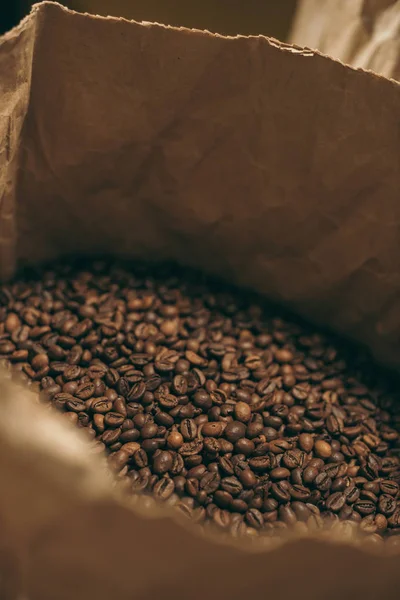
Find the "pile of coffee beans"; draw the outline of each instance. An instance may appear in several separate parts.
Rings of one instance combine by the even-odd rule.
[[[0,356],[40,386],[42,401],[51,403],[75,425],[86,428],[99,447],[109,452],[111,466],[133,489],[145,491],[178,507],[198,522],[211,523],[231,533],[273,534],[292,526],[302,529],[342,520],[359,523],[362,530],[379,538],[400,533],[399,403],[392,384],[376,380],[376,370],[353,349],[339,349],[330,338],[314,332],[291,318],[277,316],[277,310],[263,305],[261,301],[193,273],[170,267],[131,266],[97,261],[87,266],[62,265],[39,273],[26,273],[19,281],[0,287]]]

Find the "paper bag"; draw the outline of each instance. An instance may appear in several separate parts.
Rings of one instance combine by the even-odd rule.
[[[298,8],[291,35],[291,39],[293,43],[317,49],[324,53],[354,66],[372,70],[385,76],[400,80],[400,0],[354,0],[350,2],[346,0],[301,0]]]
[[[253,288],[309,318],[368,345],[381,361],[395,367],[400,365],[399,168],[398,118],[400,87],[395,81],[346,67],[317,53],[259,37],[226,38],[208,33],[76,14],[48,1],[35,7],[30,17],[0,41],[0,182],[0,266],[2,278],[12,276],[18,263],[39,262],[71,254],[105,253],[150,259],[174,259]],[[23,593],[31,600],[186,598],[218,597],[222,600],[271,594],[281,598],[353,598],[355,589],[364,599],[397,598],[400,575],[394,542],[374,555],[349,530],[277,542],[277,546],[233,542],[200,534],[142,498],[128,500],[109,478],[102,460],[90,453],[88,443],[62,421],[3,381],[0,392],[0,474],[4,490],[0,496],[2,597]]]
[[[12,274],[18,261],[45,261],[70,253],[102,252],[156,259],[173,259],[211,271],[239,284],[249,286],[305,316],[368,345],[381,361],[400,367],[400,350],[399,159],[398,119],[400,104],[400,84],[370,74],[353,70],[317,54],[260,37],[227,38],[203,32],[74,14],[53,3],[37,4],[28,20],[1,40],[0,77],[3,89],[0,119],[3,150],[1,156],[0,271],[4,278]]]

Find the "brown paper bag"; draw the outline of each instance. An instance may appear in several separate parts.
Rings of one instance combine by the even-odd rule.
[[[0,41],[0,123],[1,141],[0,266],[2,278],[13,274],[17,262],[37,262],[72,253],[110,252],[122,256],[179,259],[253,288],[315,320],[365,343],[385,364],[400,366],[399,161],[398,119],[400,103],[400,84],[372,74],[355,70],[313,52],[259,37],[226,38],[203,32],[80,15],[48,2],[36,6],[29,18]],[[0,496],[2,594],[11,597],[22,590],[31,600],[165,598],[197,600],[206,596],[230,600],[273,593],[277,598],[354,598],[354,591],[365,599],[397,598],[400,581],[397,556],[369,554],[348,529],[303,539],[281,540],[277,546],[237,545],[220,537],[215,540],[188,529],[143,498],[128,503],[113,486],[101,460],[91,454],[84,438],[4,381],[0,385],[0,474],[4,489]]]
[[[400,80],[400,0],[394,0],[319,0],[300,0],[290,39],[293,43],[317,49],[324,53],[354,66],[372,70],[385,76]]]

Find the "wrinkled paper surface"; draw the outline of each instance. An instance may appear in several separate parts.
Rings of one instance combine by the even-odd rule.
[[[399,134],[400,86],[395,81],[348,67],[317,53],[259,37],[225,38],[207,33],[75,14],[54,3],[43,3],[18,27],[0,40],[0,269],[3,279],[12,275],[18,262],[39,262],[72,253],[111,252],[118,255],[158,259],[178,259],[257,290],[321,324],[366,343],[380,360],[395,367],[400,365]],[[6,379],[0,384],[0,527],[1,597],[12,597],[23,588],[32,600],[165,598],[201,600],[205,595],[230,600],[273,593],[283,600],[293,598],[301,585],[303,598],[353,598],[355,589],[365,600],[397,598],[400,579],[397,556],[375,557],[355,545],[351,533],[283,542],[277,547],[247,549],[199,535],[139,498],[133,507],[118,495],[100,459],[88,452],[87,442],[66,424],[17,390],[13,392]]]
[[[353,66],[371,70],[393,79],[400,80],[400,0],[331,0],[301,0],[298,8],[291,35],[291,41],[296,44],[318,49],[325,54],[329,55]]]

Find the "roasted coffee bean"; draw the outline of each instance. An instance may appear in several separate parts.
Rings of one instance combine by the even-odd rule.
[[[156,497],[162,500],[166,500],[170,498],[174,492],[175,488],[175,485],[173,480],[169,478],[163,478],[156,482],[153,488],[153,492]]]
[[[183,444],[184,443],[184,439],[182,435],[182,434],[177,431],[173,431],[168,435],[167,442],[169,447],[175,450],[179,449]]]
[[[290,469],[294,469],[300,467],[302,467],[305,461],[305,454],[297,449],[293,450],[288,450],[283,456],[282,462],[286,468]]]
[[[209,472],[204,474],[200,481],[200,489],[204,490],[207,494],[211,494],[216,491],[219,487],[221,479],[218,473],[213,472]]]
[[[361,513],[362,516],[371,514],[376,511],[376,506],[373,502],[369,501],[359,500],[354,504],[354,508],[360,515]]]
[[[222,433],[223,429],[223,425],[221,422],[215,421],[217,422],[208,422],[203,425],[202,430],[202,435],[208,437],[219,437]]]
[[[216,526],[222,529],[226,529],[230,526],[231,522],[231,516],[229,512],[220,508],[217,507],[213,512],[212,519]]]
[[[252,488],[256,485],[257,481],[257,479],[255,475],[251,469],[245,469],[241,471],[240,471],[238,475],[238,478],[245,488]]]
[[[391,480],[381,480],[379,484],[381,492],[384,494],[388,494],[392,496],[396,496],[399,492],[399,484]]]
[[[317,475],[313,481],[314,484],[317,489],[321,491],[326,491],[330,489],[332,485],[332,480],[329,476],[327,472],[323,471]]]
[[[278,514],[280,519],[289,526],[293,526],[297,522],[297,518],[295,513],[292,507],[288,504],[284,505],[281,505],[278,510]]]
[[[393,496],[386,494],[380,495],[378,507],[380,512],[384,515],[388,517],[390,515],[394,513],[397,507],[397,503]]]
[[[300,485],[296,485],[296,484],[291,486],[289,490],[291,496],[294,500],[306,502],[310,497],[311,494],[309,489],[307,487]]]
[[[297,501],[291,503],[291,508],[295,514],[297,520],[302,522],[306,522],[310,516],[311,514],[309,509],[305,503]]]
[[[287,469],[283,467],[277,467],[270,472],[270,475],[271,479],[275,481],[284,479],[288,479],[290,475],[290,471]]]
[[[329,458],[332,454],[332,446],[326,442],[322,440],[319,440],[315,442],[314,446],[317,456],[323,459]]]
[[[154,423],[146,423],[141,429],[140,434],[141,432],[141,437],[144,439],[150,439],[156,437],[158,430],[158,426]]]
[[[249,466],[253,471],[261,473],[271,468],[271,466],[272,462],[270,457],[268,456],[258,456],[251,458],[249,461]]]
[[[236,442],[241,438],[245,437],[246,430],[246,426],[242,422],[238,421],[233,421],[226,426],[224,433],[225,438],[232,443]]]
[[[196,439],[191,442],[184,443],[179,449],[179,452],[181,455],[186,457],[198,454],[202,451],[203,447],[203,443],[200,439]]]
[[[184,419],[181,423],[180,427],[180,431],[184,439],[184,440],[189,441],[193,440],[196,436],[197,432],[197,426],[193,419]]]
[[[346,496],[340,492],[336,492],[332,494],[326,499],[326,500],[325,504],[327,509],[332,512],[337,513],[343,508],[346,502]]]
[[[310,484],[315,481],[315,480],[318,475],[318,469],[315,467],[308,465],[305,469],[303,473],[303,479],[304,483],[309,485]]]
[[[264,521],[262,513],[258,510],[254,508],[251,508],[246,512],[245,517],[247,524],[257,530],[261,529],[263,527]]]
[[[236,419],[241,422],[246,423],[250,421],[252,413],[251,408],[248,403],[244,402],[237,402],[235,405],[234,411]]]
[[[59,409],[74,426],[85,427],[100,451],[109,453],[111,467],[121,478],[129,477],[135,488],[170,502],[180,499],[181,509],[198,523],[212,521],[221,529],[237,535],[262,531],[273,536],[291,526],[303,531],[342,519],[351,521],[371,537],[392,535],[400,529],[400,462],[398,450],[400,420],[388,382],[381,384],[362,356],[348,366],[343,356],[326,337],[304,331],[302,326],[264,313],[261,305],[249,304],[246,296],[187,273],[183,278],[177,268],[112,265],[106,262],[95,262],[86,270],[78,273],[73,265],[58,266],[51,272],[0,287],[0,356],[29,378],[40,382],[42,401]]]
[[[232,495],[225,491],[221,490],[217,490],[214,494],[214,500],[217,505],[221,508],[228,508],[230,507],[233,500],[233,499]]]
[[[289,502],[290,500],[290,491],[284,486],[284,482],[280,482],[272,484],[271,489],[271,493],[274,498],[280,502]]]
[[[232,495],[234,497],[238,496],[242,491],[243,487],[240,481],[235,477],[226,477],[221,480],[221,484],[220,485],[223,491],[225,491]]]
[[[172,457],[170,452],[166,451],[162,451],[154,457],[153,464],[153,469],[156,474],[161,475],[166,473],[171,470],[173,462]]]

